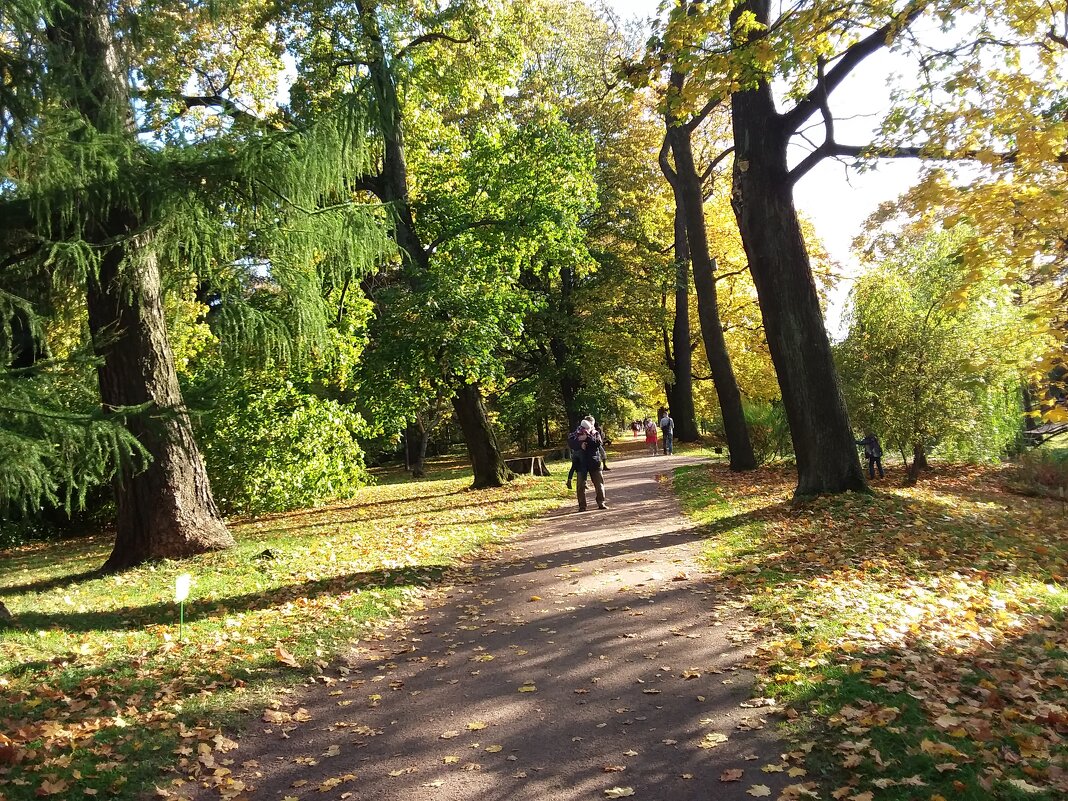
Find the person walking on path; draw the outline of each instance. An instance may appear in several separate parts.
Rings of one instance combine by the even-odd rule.
[[[588,475],[594,486],[597,505],[599,509],[607,509],[603,476],[601,469],[601,457],[602,443],[592,423],[585,419],[580,422],[579,426],[569,437],[569,446],[573,452],[581,454],[578,463],[576,493],[579,511],[583,512],[587,510],[586,481]]]
[[[880,479],[884,477],[884,471],[881,463],[882,449],[878,438],[871,432],[867,432],[863,438],[855,443],[864,447],[864,454],[867,460],[869,479],[874,479],[875,469],[877,466]]]
[[[665,408],[662,412],[662,416],[659,421],[659,425],[663,436],[663,454],[668,455],[673,455],[673,431],[674,425],[673,420]]]
[[[653,456],[657,455],[657,427],[656,423],[647,417],[643,423],[645,433],[646,443],[649,447]]]

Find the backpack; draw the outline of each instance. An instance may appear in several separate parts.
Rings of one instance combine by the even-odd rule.
[[[645,427],[645,431],[646,435],[655,435],[657,432],[657,428],[656,424],[651,420]]]

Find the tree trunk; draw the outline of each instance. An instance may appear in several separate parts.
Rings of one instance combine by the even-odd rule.
[[[578,406],[577,398],[582,386],[575,350],[570,343],[565,329],[558,328],[550,332],[548,345],[557,371],[559,387],[569,430],[574,430],[585,413]],[[574,319],[575,311],[572,294],[575,286],[575,274],[572,268],[565,266],[559,270],[560,290],[560,302],[557,314],[568,321]]]
[[[166,333],[160,297],[160,278],[154,256],[137,253],[137,263],[122,265],[127,248],[115,247],[103,257],[98,277],[90,278],[88,293],[89,324],[96,353],[104,359],[98,369],[101,398],[105,408],[148,405],[145,410],[127,416],[126,425],[153,457],[151,463],[139,473],[124,468],[114,482],[118,512],[116,542],[104,570],[120,570],[152,559],[184,557],[235,545],[212,498],[209,481],[186,414]]]
[[[429,433],[420,421],[416,420],[407,424],[405,432],[406,466],[414,478],[424,478],[426,474],[425,469],[425,459],[429,437]]]
[[[139,472],[123,465],[114,483],[117,509],[117,533],[113,550],[103,569],[120,570],[151,559],[184,557],[234,545],[213,499],[206,471],[192,432],[181,394],[163,316],[159,267],[150,245],[147,222],[132,209],[117,205],[110,208],[86,210],[95,217],[86,223],[86,238],[101,250],[99,269],[87,282],[88,315],[94,350],[101,359],[97,374],[104,409],[135,406],[144,408],[126,416],[126,425],[151,455],[151,464]],[[57,12],[49,36],[55,58],[52,72],[67,78],[80,112],[101,134],[133,137],[127,86],[104,0],[72,0]]]
[[[735,146],[732,203],[758,295],[768,345],[776,371],[793,441],[798,473],[797,496],[867,490],[856,449],[794,204],[787,162],[788,135],[783,131],[768,82],[762,82],[755,88],[731,94]],[[768,0],[749,0],[731,12],[734,23],[745,10],[753,10],[761,22],[768,19]]]
[[[920,472],[928,468],[928,464],[924,445],[920,443],[914,443],[913,448],[913,456],[911,464],[909,466],[904,484],[907,486],[912,486],[917,482]]]
[[[468,445],[468,449],[474,474],[473,488],[496,487],[502,486],[513,477],[501,455],[484,406],[479,385],[475,383],[467,383],[460,386],[453,399],[453,405],[456,417]],[[487,447],[472,447],[479,443],[487,443]]]
[[[690,255],[687,243],[685,221],[677,205],[674,217],[674,242],[676,261],[675,315],[672,329],[673,369],[674,382],[668,398],[671,415],[675,423],[674,436],[676,440],[686,442],[697,442],[700,438],[697,427],[693,394],[693,367],[689,310]]]
[[[740,391],[734,374],[720,321],[715,282],[715,264],[709,252],[703,206],[703,194],[692,152],[689,127],[677,124],[668,116],[667,136],[675,163],[674,185],[676,205],[685,223],[686,236],[698,302],[698,312],[702,335],[723,419],[731,469],[738,471],[755,469],[757,464],[745,420]],[[673,73],[673,80],[681,83],[681,77]]]

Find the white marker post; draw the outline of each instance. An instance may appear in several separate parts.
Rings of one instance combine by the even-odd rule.
[[[179,604],[180,608],[180,641],[184,640],[184,602],[188,598],[192,582],[191,574],[185,573],[178,576],[175,583],[175,602]]]

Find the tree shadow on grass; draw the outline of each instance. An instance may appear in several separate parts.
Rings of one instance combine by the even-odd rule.
[[[239,515],[229,521],[232,525],[243,526],[283,520],[287,521],[306,517],[323,517],[332,513],[382,506],[396,505],[400,502],[395,497],[371,501],[361,501],[357,498],[332,504],[328,506],[258,515]],[[466,492],[465,487],[453,491],[430,493],[404,498],[404,503],[413,503],[440,498],[444,499]],[[290,529],[315,526],[314,523],[284,527]]]
[[[820,497],[795,507],[789,497],[786,476],[779,472],[755,476],[756,483],[782,485],[784,500],[741,515],[735,513],[699,526],[712,539],[748,523],[758,524],[757,541],[744,552],[747,557],[725,572],[770,571],[807,578],[824,577],[839,570],[860,571],[876,580],[880,575],[922,577],[943,574],[974,576],[983,581],[1017,577],[1048,581],[1057,554],[1068,555],[1068,525],[1057,530],[1052,524],[1059,518],[1059,503],[1037,499],[1005,504],[1006,497],[994,492],[992,497],[973,487],[958,487],[951,481],[930,480],[925,487],[948,500],[905,496],[893,491]],[[755,478],[741,479],[716,465],[699,468],[708,471],[707,479],[721,488],[730,503],[744,497]],[[1036,529],[1036,513],[1047,517],[1052,530]]]
[[[14,585],[0,586],[0,598],[16,596],[31,593],[46,592],[55,589],[98,578],[105,574],[98,568],[91,569],[33,581],[22,584]]]
[[[447,509],[451,511],[484,507],[500,506],[503,502],[499,499],[464,504],[444,503],[441,507],[421,510],[418,515],[407,514],[400,512],[377,515],[344,517],[340,518],[321,515],[322,519],[318,521],[295,524],[287,523],[291,518],[277,518],[285,524],[272,528],[256,528],[255,535],[261,536],[285,532],[292,532],[323,527],[335,527],[339,525],[367,523],[384,520],[407,520],[411,522],[418,519],[421,514],[430,514]],[[331,507],[329,513],[344,512],[383,504],[397,506],[398,502],[393,500],[374,502],[370,504],[362,504]],[[429,495],[411,499],[405,499],[405,502],[445,497],[458,493],[447,493],[440,495]],[[516,517],[527,516],[518,513]]]
[[[695,530],[686,530],[669,536],[661,534],[621,537],[613,541],[562,549],[530,558],[506,559],[490,563],[476,563],[472,566],[437,564],[376,569],[292,583],[258,592],[206,599],[194,599],[186,604],[186,621],[274,608],[301,598],[323,595],[340,595],[360,590],[410,586],[431,586],[447,581],[463,581],[465,570],[489,570],[499,576],[512,576],[532,573],[554,565],[574,565],[675,546],[681,538],[700,539],[709,535]],[[106,611],[21,612],[14,621],[18,627],[31,630],[56,629],[72,632],[95,631],[128,631],[174,618],[174,603],[161,602]],[[637,505],[634,513],[626,516],[627,525],[640,527],[660,516],[654,510]],[[601,514],[575,514],[574,526],[596,528],[604,522]],[[759,513],[747,513],[720,522],[716,528],[722,530],[749,522]],[[499,520],[511,520],[512,516],[502,515]]]

